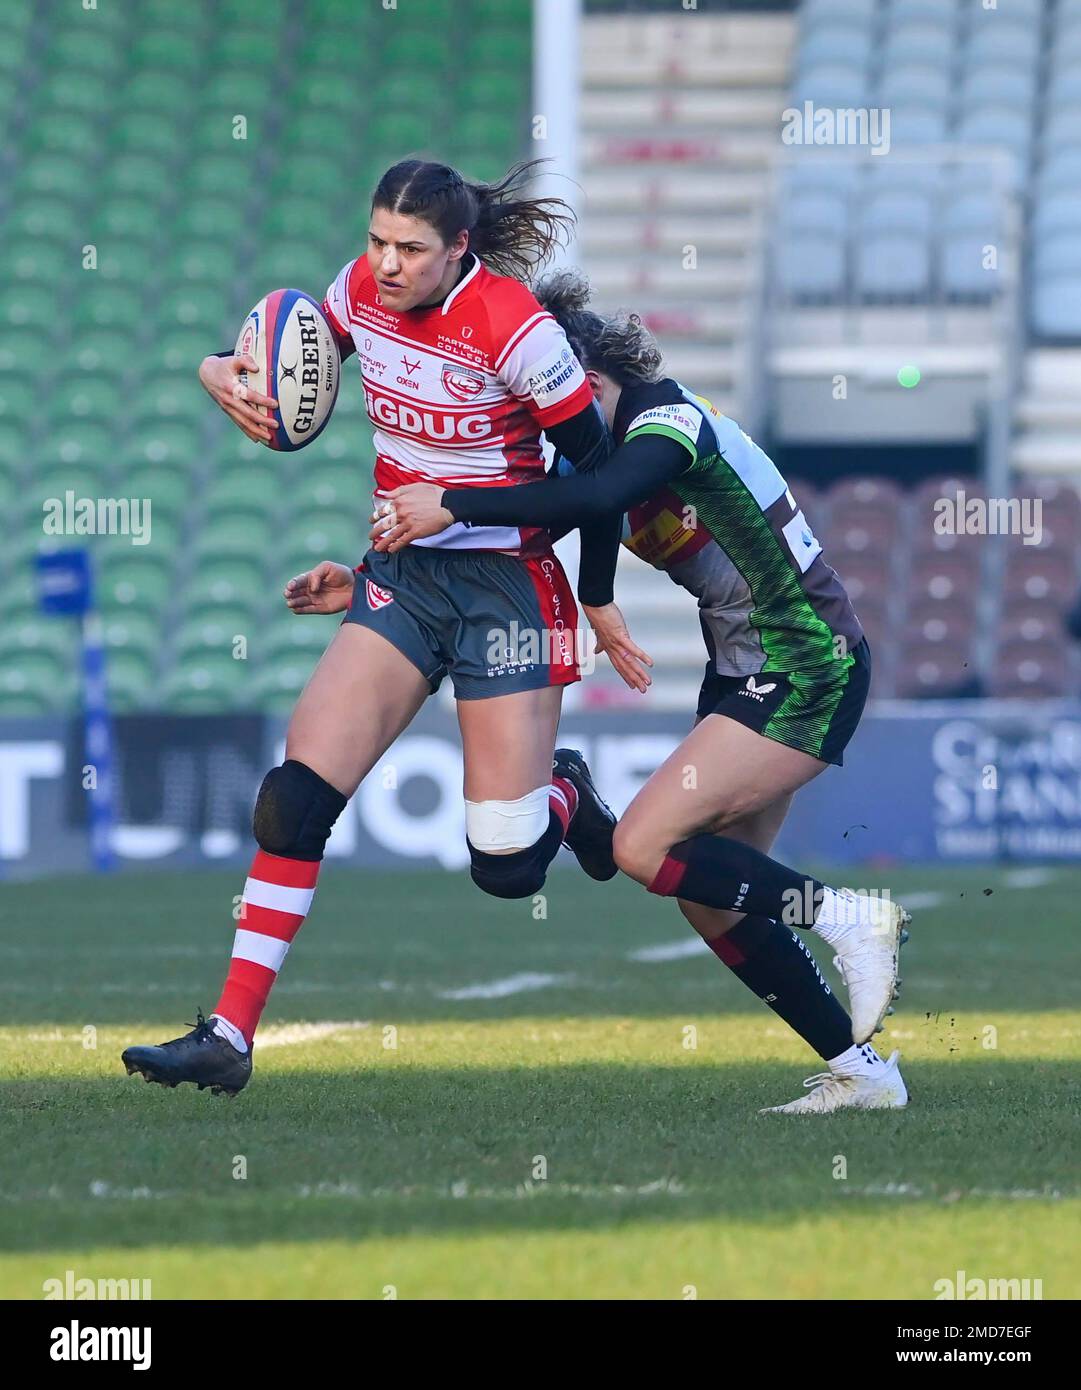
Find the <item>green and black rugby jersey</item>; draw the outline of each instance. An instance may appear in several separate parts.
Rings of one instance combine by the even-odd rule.
[[[767,671],[818,669],[845,657],[864,635],[847,595],[779,471],[765,453],[734,422],[670,377],[657,382],[625,385],[618,400],[613,427],[617,449],[593,475],[549,478],[539,482],[504,488],[447,490],[442,501],[458,520],[501,524],[577,526],[613,510],[625,512],[624,543],[639,557],[663,571],[697,598],[706,642],[719,674],[741,676]]]

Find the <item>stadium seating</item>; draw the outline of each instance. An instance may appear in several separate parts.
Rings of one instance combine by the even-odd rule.
[[[109,686],[117,709],[281,708],[300,688],[335,624],[293,619],[280,600],[285,579],[321,558],[359,559],[366,545],[372,447],[358,390],[345,388],[335,425],[304,454],[301,471],[242,439],[206,398],[195,376],[200,357],[231,342],[247,308],[274,284],[295,284],[318,296],[359,245],[370,187],[388,165],[412,151],[452,159],[473,177],[494,178],[528,151],[530,0],[472,0],[456,8],[468,62],[452,64],[443,3],[414,0],[396,12],[345,0],[141,0],[138,7],[99,5],[93,13],[58,0],[40,0],[0,14],[0,113],[8,123],[0,202],[6,273],[0,293],[0,500],[20,521],[0,563],[0,577],[32,598],[30,560],[42,543],[42,500],[65,494],[146,498],[152,504],[152,543],[133,546],[130,537],[97,538],[92,547],[109,657]],[[33,619],[44,647],[8,622],[0,649],[0,715],[72,708],[78,689],[69,626]],[[238,629],[249,639],[246,660],[233,660],[231,642]],[[297,33],[304,34],[302,70],[290,62]],[[40,325],[57,325],[45,352],[39,339]],[[277,197],[300,187],[313,197]]]

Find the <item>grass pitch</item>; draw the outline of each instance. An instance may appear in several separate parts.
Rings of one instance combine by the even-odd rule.
[[[676,909],[625,881],[597,886],[573,871],[551,875],[544,905],[494,902],[459,875],[374,876],[330,865],[274,995],[255,1053],[255,1079],[235,1102],[125,1077],[118,1055],[127,1043],[170,1038],[216,1000],[243,875],[230,872],[6,885],[0,903],[0,1297],[39,1299],[47,1278],[151,1279],[153,1298],[753,1298],[933,1297],[936,1279],[1042,1278],[1044,1298],[1081,1298],[1077,1256],[1081,1019],[1077,990],[1079,870],[1049,870],[1047,882],[991,869],[890,873],[893,896],[917,902],[900,1009],[879,1043],[902,1048],[909,1110],[818,1118],[758,1117],[758,1107],[792,1099],[820,1062],[694,940]],[[828,975],[828,951],[811,938]]]

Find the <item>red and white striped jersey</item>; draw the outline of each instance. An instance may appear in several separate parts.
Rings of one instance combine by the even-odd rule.
[[[459,283],[440,305],[397,313],[384,306],[366,256],[347,263],[329,289],[323,307],[333,327],[355,343],[376,452],[376,493],[421,480],[447,487],[489,486],[535,480],[545,471],[539,433],[573,416],[592,402],[591,389],[562,329],[522,282],[491,272],[473,253],[466,253],[470,263]],[[412,543],[426,546],[488,549],[533,554],[549,549],[548,533],[534,528],[455,525],[438,535]]]

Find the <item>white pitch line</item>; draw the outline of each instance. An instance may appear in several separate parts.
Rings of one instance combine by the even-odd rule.
[[[899,900],[903,907],[918,910],[936,906],[945,900],[945,895],[942,891],[932,890],[921,892],[916,892],[909,894],[902,894]]]
[[[343,1022],[299,1023],[273,1026],[260,1030],[255,1039],[255,1045],[259,1048],[296,1045],[319,1040],[345,1032],[369,1028],[371,1023],[364,1021],[345,1021]]]
[[[626,958],[631,961],[642,963],[661,963],[699,955],[710,950],[701,936],[695,936],[656,946],[637,949],[629,953]]]
[[[506,978],[484,983],[479,983],[452,990],[437,991],[437,997],[448,1000],[494,999],[508,997],[519,993],[540,990],[556,984],[569,982],[574,977],[567,975],[556,975],[533,972],[524,972]]]
[[[1004,883],[1011,888],[1030,888],[1044,886],[1055,879],[1056,875],[1054,871],[1043,868],[1032,867],[1013,870],[1006,872],[1004,876]]]

